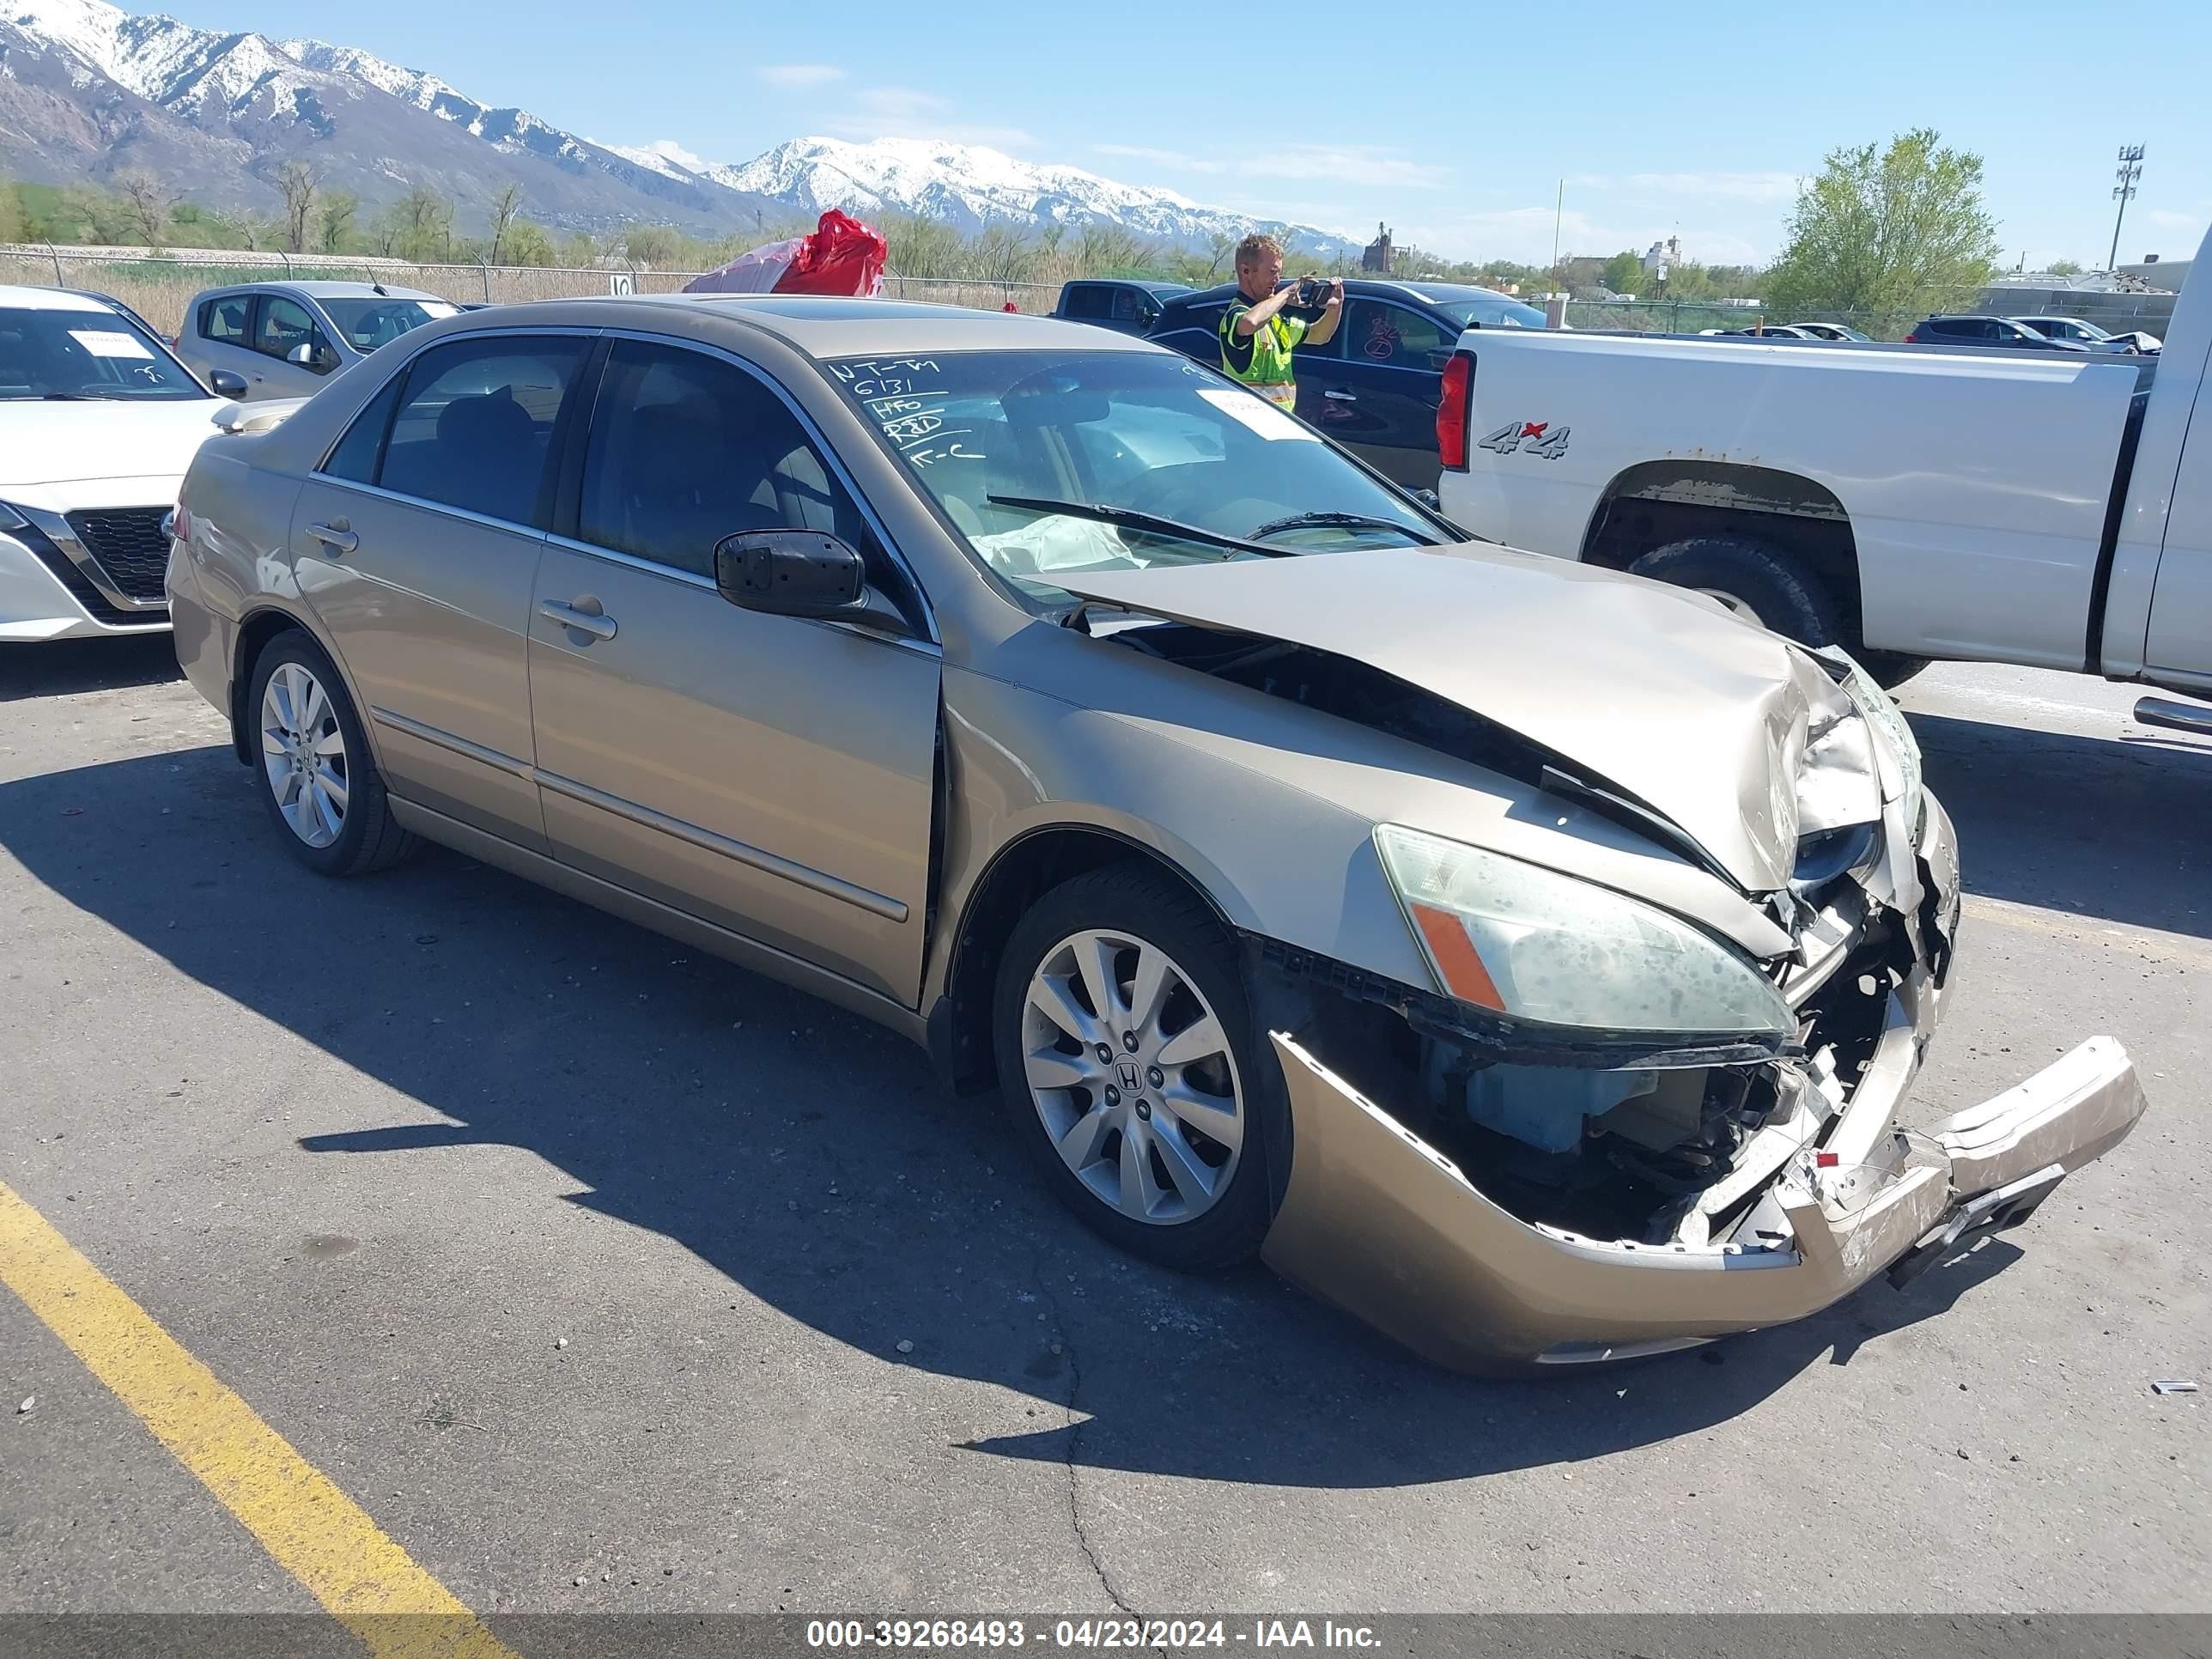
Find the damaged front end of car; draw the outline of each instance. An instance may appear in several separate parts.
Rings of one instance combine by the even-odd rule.
[[[1796,762],[1797,865],[1787,886],[1763,896],[1791,948],[1763,962],[1635,897],[1423,832],[1382,825],[1376,845],[1437,982],[1413,988],[1273,942],[1252,941],[1252,972],[1287,1087],[1296,1150],[1265,1257],[1279,1272],[1455,1370],[1492,1371],[1627,1358],[1806,1316],[1887,1269],[1895,1282],[2030,1215],[2062,1178],[2124,1139],[2144,1108],[2132,1063],[2112,1038],[2095,1037],[2005,1095],[1920,1128],[1899,1118],[1948,994],[1960,906],[1959,864],[1948,817],[1921,785],[1911,738],[1887,701],[1842,662],[1833,670],[1851,702],[1816,710]]]

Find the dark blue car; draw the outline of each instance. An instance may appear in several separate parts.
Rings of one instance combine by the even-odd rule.
[[[1545,314],[1510,295],[1475,286],[1347,278],[1345,319],[1330,342],[1297,349],[1297,414],[1395,481],[1411,489],[1434,489],[1441,477],[1434,425],[1443,370],[1465,327],[1543,329]],[[1166,304],[1148,337],[1218,368],[1218,324],[1237,289],[1226,284],[1175,298]]]

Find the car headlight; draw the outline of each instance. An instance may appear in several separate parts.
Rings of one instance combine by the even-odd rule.
[[[1401,826],[1383,824],[1374,834],[1381,860],[1438,982],[1456,1000],[1518,1020],[1615,1033],[1788,1037],[1799,1025],[1778,989],[1746,957],[1684,920],[1643,902],[1536,866]]]
[[[1912,825],[1916,840],[1924,815],[1923,757],[1917,739],[1895,702],[1854,660],[1845,657],[1850,671],[1842,682],[1844,690],[1876,733],[1876,748],[1895,771],[1895,777],[1884,775],[1884,794],[1903,800],[1907,824]]]

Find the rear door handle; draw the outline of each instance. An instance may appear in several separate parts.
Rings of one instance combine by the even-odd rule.
[[[344,520],[335,523],[311,523],[307,528],[308,536],[341,554],[349,554],[358,547],[358,536],[348,528]]]
[[[564,627],[580,631],[602,641],[614,638],[618,626],[613,619],[601,613],[585,611],[566,603],[550,599],[539,602],[538,611],[541,616]]]
[[[1358,399],[1356,394],[1346,390],[1337,389],[1324,390],[1323,396],[1328,400],[1342,403],[1356,403]]]

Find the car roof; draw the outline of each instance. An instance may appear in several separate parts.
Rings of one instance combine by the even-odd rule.
[[[276,292],[306,296],[318,300],[337,298],[382,298],[431,301],[450,303],[444,296],[421,290],[386,284],[379,294],[377,284],[358,281],[290,280],[275,279],[225,284],[204,293]]]
[[[799,351],[817,359],[938,351],[1046,349],[1072,346],[1103,350],[1160,350],[1133,337],[1047,317],[972,309],[957,306],[854,297],[705,294],[608,297],[533,303],[529,311],[551,323],[556,310],[599,325],[618,326],[623,315],[664,326],[672,313],[696,325],[700,337],[709,337],[723,325],[732,324],[772,334]]]
[[[116,314],[114,307],[105,301],[81,293],[64,289],[32,286],[0,285],[0,307],[63,311]]]

